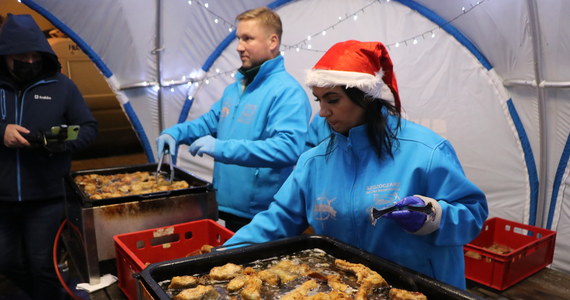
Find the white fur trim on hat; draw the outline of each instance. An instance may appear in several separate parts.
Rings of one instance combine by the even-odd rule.
[[[368,73],[330,70],[311,69],[307,72],[306,81],[306,85],[310,87],[316,86],[319,87],[330,87],[342,85],[348,87],[354,87],[359,89],[366,93],[366,94],[375,98],[380,98],[394,103],[394,96],[388,86],[382,81],[383,72],[381,71],[374,76]]]

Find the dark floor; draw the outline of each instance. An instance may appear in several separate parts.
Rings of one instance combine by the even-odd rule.
[[[566,299],[570,300],[570,274],[546,268],[527,278],[515,285],[504,291],[498,291],[480,284],[468,280],[468,289],[471,293],[484,299],[509,300],[549,300]],[[72,167],[72,171],[106,168],[143,164],[147,163],[146,155],[140,153],[128,154],[108,157],[79,160],[73,161]],[[107,288],[88,294],[83,291],[76,291],[76,299],[91,300],[128,300],[116,283]],[[0,274],[0,300],[30,300],[8,280]],[[105,274],[110,273],[116,276],[116,270],[112,261],[101,262],[101,274]],[[73,268],[72,265],[69,269],[68,283],[69,287],[72,291],[78,282],[77,276],[74,276]]]

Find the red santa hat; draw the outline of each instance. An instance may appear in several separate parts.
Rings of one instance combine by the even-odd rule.
[[[373,98],[380,98],[392,102],[399,112],[401,109],[400,100],[392,62],[385,46],[379,42],[363,42],[352,40],[335,44],[325,53],[312,69],[308,71],[306,81],[307,86],[329,87],[341,85],[358,88]]]

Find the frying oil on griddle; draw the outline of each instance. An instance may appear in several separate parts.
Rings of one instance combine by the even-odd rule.
[[[242,266],[253,268],[256,272],[269,269],[275,266],[280,262],[286,260],[290,261],[295,265],[305,264],[309,267],[309,271],[304,274],[297,277],[291,281],[277,285],[263,284],[260,290],[261,299],[279,299],[298,288],[304,283],[311,279],[315,280],[319,285],[315,288],[311,288],[305,296],[310,296],[320,292],[327,293],[332,290],[327,283],[326,277],[330,275],[338,275],[342,283],[347,285],[349,292],[354,292],[358,289],[359,285],[356,277],[353,273],[344,271],[335,266],[335,258],[320,249],[307,249],[301,251],[286,255],[253,261]],[[213,285],[221,296],[217,299],[242,299],[239,292],[228,292],[227,287],[229,280],[223,281],[214,281],[210,279],[208,274],[193,274],[198,277],[201,285]],[[374,289],[372,295],[369,295],[368,299],[388,299],[389,286]],[[170,280],[166,280],[159,283],[159,284],[171,298],[183,290],[169,289]]]

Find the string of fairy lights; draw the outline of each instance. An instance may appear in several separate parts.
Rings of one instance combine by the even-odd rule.
[[[391,2],[391,0],[370,0],[363,6],[338,18],[334,23],[307,36],[303,39],[293,44],[281,44],[281,55],[285,55],[289,51],[294,51],[298,52],[303,51],[324,52],[327,50],[315,49],[312,44],[312,41],[327,36],[327,34],[343,24],[350,21],[355,22],[369,9],[374,5],[382,5]],[[436,37],[437,32],[441,31],[446,26],[454,22],[461,17],[467,14],[477,7],[490,0],[481,0],[474,3],[470,3],[469,7],[462,7],[460,13],[443,24],[439,25],[415,35],[392,43],[385,43],[385,46],[390,50],[401,47],[413,46],[418,44],[423,40]],[[203,83],[208,85],[212,79],[219,77],[226,76],[235,77],[238,68],[222,72],[218,67],[207,72],[196,72],[183,79],[190,87],[188,94],[189,99],[196,91],[197,87]],[[213,23],[225,26],[230,33],[235,30],[234,22],[231,22],[222,17],[211,8],[209,3],[201,0],[188,0],[188,4],[194,6],[199,7],[207,11],[213,18]]]

